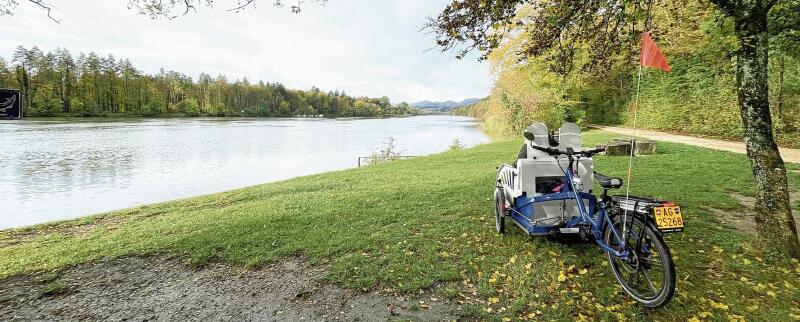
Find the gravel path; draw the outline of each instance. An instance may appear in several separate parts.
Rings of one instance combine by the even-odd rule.
[[[636,136],[643,137],[651,140],[672,142],[714,149],[743,154],[746,154],[746,151],[744,142],[736,142],[714,139],[702,138],[641,129],[636,129]],[[780,148],[780,152],[785,162],[800,163],[800,149]],[[632,129],[628,128],[598,125],[590,125],[590,127],[610,132],[626,135],[631,135]]]
[[[193,269],[174,259],[158,257],[141,258],[127,258],[83,264],[67,270],[55,276],[31,276],[13,277],[0,282],[0,321],[120,321],[124,320],[145,321],[177,321],[192,320],[215,321],[364,321],[408,320],[429,321],[459,319],[460,307],[441,299],[431,302],[431,295],[421,294],[415,298],[406,299],[377,293],[360,293],[320,282],[321,271],[308,266],[299,258],[291,258],[266,268],[251,270],[216,264],[200,269]]]

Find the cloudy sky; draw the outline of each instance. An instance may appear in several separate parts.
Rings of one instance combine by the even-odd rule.
[[[22,0],[13,17],[0,17],[0,55],[9,60],[16,45],[37,46],[44,50],[65,47],[74,53],[93,51],[103,56],[111,54],[118,58],[128,58],[140,69],[152,74],[162,67],[196,77],[201,72],[226,75],[230,78],[246,77],[251,80],[279,81],[291,88],[306,89],[314,85],[324,90],[341,89],[352,95],[389,96],[393,101],[452,100],[487,96],[491,81],[487,66],[473,59],[456,60],[453,54],[431,50],[434,36],[419,31],[427,16],[435,16],[446,4],[448,0],[331,0],[325,7],[306,3],[301,14],[292,14],[289,8],[274,8],[271,0],[259,0],[257,6],[236,14],[225,10],[234,6],[236,0],[217,0],[214,8],[198,8],[197,12],[171,20],[152,20],[126,8],[127,0],[53,0],[57,5],[54,15],[61,20],[60,25],[50,21],[44,12]]]

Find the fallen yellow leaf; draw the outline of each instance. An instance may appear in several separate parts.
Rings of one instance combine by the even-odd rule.
[[[711,307],[725,311],[726,311],[729,309],[728,305],[721,303],[719,303],[709,299],[709,304],[710,302]]]
[[[499,302],[499,298],[495,297],[491,297],[488,299],[490,303],[495,304],[493,303],[497,303]]]
[[[746,321],[744,317],[739,315],[731,314],[730,314],[727,316],[729,321],[734,322],[744,322]]]
[[[712,316],[714,315],[710,312],[705,311],[698,313],[699,317],[703,318],[707,318]]]
[[[558,277],[558,281],[561,282],[565,281],[567,278],[567,276],[562,272],[560,272]]]

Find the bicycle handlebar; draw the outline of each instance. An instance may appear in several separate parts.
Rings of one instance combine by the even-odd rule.
[[[596,154],[605,151],[605,148],[598,148],[584,151],[576,152],[571,148],[567,148],[567,151],[562,151],[557,149],[531,145],[532,148],[546,153],[553,156],[557,155],[578,156],[591,157]]]

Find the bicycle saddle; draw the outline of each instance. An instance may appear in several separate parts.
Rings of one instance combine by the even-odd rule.
[[[598,180],[598,184],[602,187],[608,189],[616,189],[622,186],[623,182],[621,178],[606,176],[597,172],[594,172],[594,177]]]

